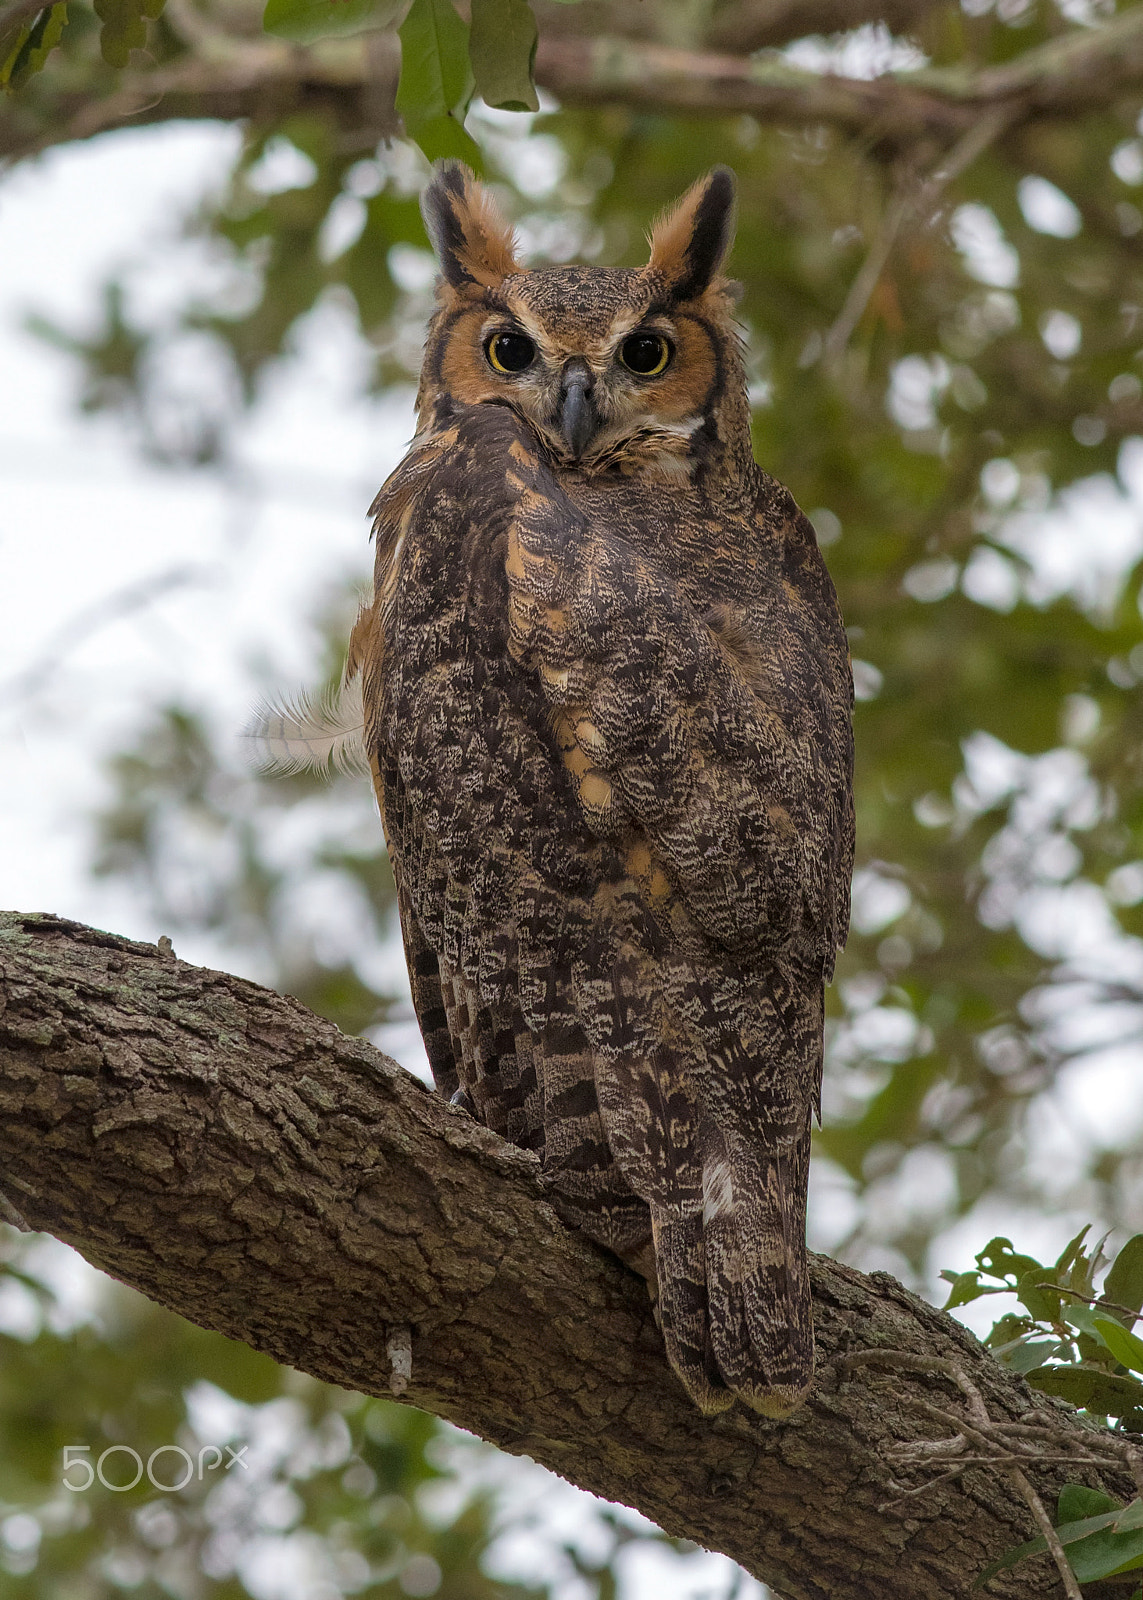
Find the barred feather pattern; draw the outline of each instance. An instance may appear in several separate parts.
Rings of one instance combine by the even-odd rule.
[[[417,1007],[438,1084],[504,1136],[537,1152],[561,1214],[648,1277],[670,1361],[698,1407],[711,1414],[740,1399],[764,1414],[782,1417],[802,1401],[813,1376],[813,1336],[804,1232],[810,1125],[820,1094],[824,985],[846,930],[853,843],[849,663],[836,600],[810,528],[786,491],[751,464],[728,494],[615,474],[599,480],[561,470],[532,429],[508,406],[454,404],[378,496],[377,602],[360,619],[350,651],[361,671],[366,735],[395,874]]]
[[[310,771],[326,774],[369,774],[370,767],[364,741],[364,716],[360,678],[354,676],[332,693],[300,692],[291,697],[265,702],[256,708],[245,736],[253,742],[256,762],[263,770],[280,776]]]

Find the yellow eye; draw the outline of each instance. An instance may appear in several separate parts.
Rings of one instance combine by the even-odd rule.
[[[488,360],[496,371],[508,375],[523,371],[532,364],[537,351],[532,340],[523,334],[515,333],[501,333],[491,336],[485,347]]]
[[[619,359],[628,370],[641,377],[656,376],[664,371],[672,355],[672,346],[661,334],[639,333],[631,336],[624,341],[619,350]]]

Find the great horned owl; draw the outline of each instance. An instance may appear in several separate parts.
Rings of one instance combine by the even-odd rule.
[[[417,400],[419,428],[410,451],[376,498],[376,595],[353,631],[348,673],[360,675],[365,737],[394,872],[414,1001],[437,1086],[506,1138],[537,1153],[560,1212],[647,1277],[671,1364],[697,1406],[712,1414],[740,1399],[768,1416],[784,1416],[804,1398],[813,1373],[813,1331],[804,1233],[811,1117],[820,1098],[824,986],[847,930],[853,839],[850,665],[838,604],[810,525],[787,491],[755,465],[732,287],[718,274],[730,241],[735,183],[725,168],[703,177],[653,230],[649,263],[640,270],[520,267],[510,231],[470,171],[454,161],[436,167],[423,208],[442,268]]]

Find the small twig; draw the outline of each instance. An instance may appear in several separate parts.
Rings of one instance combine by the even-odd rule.
[[[892,1452],[902,1459],[911,1462],[929,1462],[941,1458],[953,1457],[962,1454],[968,1448],[968,1442],[963,1432],[958,1432],[953,1437],[937,1440],[901,1441],[893,1443]]]
[[[852,283],[842,308],[823,340],[821,358],[822,366],[829,370],[836,366],[865,310],[885,267],[901,227],[913,207],[913,197],[902,188],[890,199],[877,235]]]
[[[954,1381],[966,1397],[972,1423],[924,1400],[912,1400],[913,1406],[955,1430],[954,1440],[941,1441],[951,1446],[964,1437],[974,1439],[985,1449],[985,1454],[960,1456],[949,1470],[913,1489],[903,1491],[899,1499],[878,1508],[885,1512],[960,1476],[970,1467],[981,1466],[1003,1469],[1027,1503],[1057,1567],[1068,1600],[1083,1600],[1082,1594],[1057,1533],[1038,1494],[1022,1468],[1031,1461],[1078,1466],[1099,1466],[1098,1461],[1077,1453],[1074,1439],[1069,1454],[1020,1451],[1005,1450],[994,1436],[1007,1428],[1018,1428],[1017,1439],[1022,1439],[1029,1430],[1027,1424],[993,1424],[979,1390],[955,1362],[901,1351],[869,1350],[853,1352],[839,1363],[843,1371],[865,1366],[882,1365],[920,1372],[937,1373]],[[1143,1485],[1143,1454],[1139,1458],[1137,1482]],[[909,1447],[906,1443],[896,1452],[907,1459]]]
[[[1117,1461],[1122,1457],[1126,1446],[1110,1437],[1104,1438],[1094,1433],[1088,1438],[1077,1439],[1071,1431],[1055,1428],[1034,1429],[1020,1424],[990,1422],[975,1428],[956,1415],[922,1400],[913,1400],[912,1405],[933,1418],[975,1439],[988,1448],[1013,1450],[1017,1441],[1027,1441],[1029,1448],[1019,1453],[1036,1460],[1047,1459],[1041,1446],[1053,1441],[1067,1452],[1067,1460],[1084,1459],[1075,1455],[1077,1451],[1085,1452],[1088,1465],[1106,1465],[1108,1456]]]
[[[1082,1593],[1057,1533],[1037,1492],[1021,1469],[1012,1467],[1009,1475],[1027,1502],[1038,1527],[1046,1542],[1061,1578],[1068,1600],[1083,1600]]]
[[[1049,1422],[1041,1427],[1018,1423],[994,1423],[991,1430],[998,1436],[1004,1438],[1009,1436],[1029,1439],[1031,1441],[1077,1443],[1074,1431],[1056,1426]],[[1130,1447],[1121,1440],[1110,1434],[1104,1437],[1092,1430],[1077,1442],[1086,1450],[1100,1452],[1118,1461]]]
[[[902,1489],[898,1499],[880,1504],[877,1511],[881,1514],[896,1509],[908,1499],[918,1497],[961,1476],[967,1463],[958,1463],[957,1465],[937,1477],[910,1489]],[[894,1483],[893,1488],[902,1487]]]
[[[1014,108],[1003,106],[988,110],[961,138],[925,179],[917,183],[912,173],[903,181],[887,206],[878,234],[852,283],[842,308],[822,343],[821,362],[826,369],[836,367],[872,296],[903,225],[910,215],[931,209],[945,186],[967,168],[1015,120]]]
[[[995,1442],[990,1436],[993,1426],[990,1421],[987,1425],[975,1427],[954,1414],[923,1400],[912,1400],[913,1406],[933,1418],[976,1440],[984,1447],[995,1448]]]
[[[1132,1325],[1143,1317],[1143,1312],[1126,1307],[1098,1296],[1086,1295],[1065,1286],[1047,1283],[1042,1286],[1053,1293],[1058,1293],[1088,1304],[1094,1308],[1098,1307],[1122,1314],[1130,1318]]]
[[[967,1398],[973,1419],[987,1427],[992,1423],[980,1392],[957,1364],[945,1358],[924,1356],[915,1353],[889,1349],[869,1349],[850,1353],[838,1363],[843,1371],[865,1366],[881,1365],[899,1369],[940,1374],[955,1382]]]
[[[21,1214],[4,1193],[0,1192],[0,1220],[19,1231],[26,1233],[34,1231],[29,1225]]]

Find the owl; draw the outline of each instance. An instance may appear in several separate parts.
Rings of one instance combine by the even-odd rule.
[[[636,271],[564,265],[526,271],[491,197],[459,162],[437,165],[422,204],[441,268],[417,400],[418,433],[375,501],[376,590],[351,635],[347,675],[360,684],[364,740],[390,852],[414,1003],[437,1087],[486,1126],[540,1157],[546,1187],[562,1216],[646,1278],[671,1366],[696,1406],[709,1415],[741,1400],[765,1416],[784,1417],[804,1399],[813,1376],[813,1338],[805,1227],[811,1120],[821,1096],[824,987],[847,929],[853,843],[851,673],[839,606],[807,517],[755,461],[733,286],[720,275],[732,234],[734,178],[723,168],[704,176],[652,230],[649,263]]]

